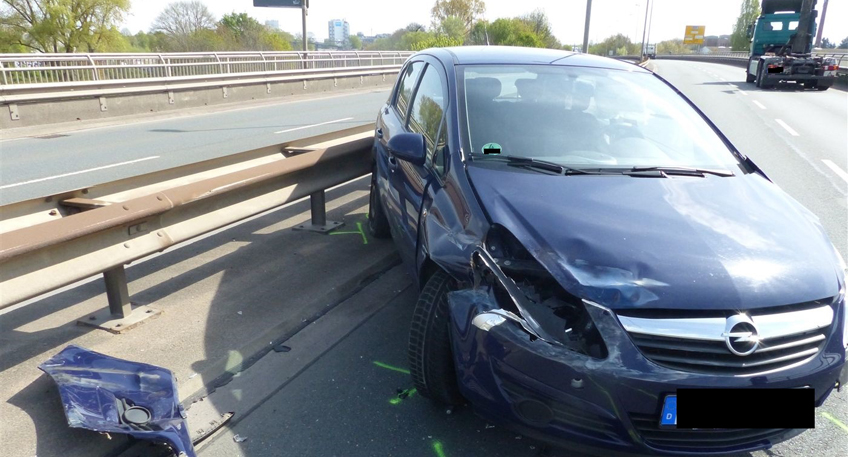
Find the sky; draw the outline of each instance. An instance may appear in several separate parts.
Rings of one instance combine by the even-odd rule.
[[[320,41],[328,37],[328,20],[345,18],[350,24],[351,34],[361,32],[367,35],[392,32],[412,22],[417,22],[429,26],[431,21],[430,12],[435,0],[310,0],[310,8],[307,20],[308,31]],[[705,25],[707,35],[731,34],[743,0],[654,0],[652,19],[649,29],[651,42],[682,38],[686,25]],[[555,36],[564,44],[582,43],[587,0],[485,0],[486,8],[485,18],[491,21],[498,18],[519,16],[540,9],[547,13]],[[647,0],[593,0],[590,30],[590,41],[597,42],[617,33],[622,33],[641,43]],[[301,13],[299,9],[283,8],[254,8],[252,0],[202,0],[217,17],[232,12],[245,12],[261,21],[278,20],[282,29],[293,34],[301,32]],[[133,33],[149,30],[151,23],[171,0],[132,0],[132,8],[123,25]],[[823,36],[836,44],[848,35],[848,0],[830,0]],[[819,0],[817,8],[821,8],[824,0]]]

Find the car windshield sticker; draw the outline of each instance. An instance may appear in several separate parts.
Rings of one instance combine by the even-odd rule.
[[[500,154],[501,152],[501,147],[499,144],[495,143],[488,143],[483,146],[483,153],[486,154]]]

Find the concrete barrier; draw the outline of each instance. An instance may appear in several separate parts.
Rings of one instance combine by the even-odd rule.
[[[67,94],[51,99],[19,103],[7,103],[0,107],[4,112],[0,117],[0,130],[88,120],[99,120],[124,116],[136,116],[140,114],[172,112],[192,108],[207,106],[234,105],[259,100],[279,99],[299,94],[312,94],[368,88],[391,87],[396,79],[396,72],[366,75],[335,77],[315,77],[307,79],[269,82],[258,82],[222,81],[208,87],[169,90],[164,86],[156,90],[133,93],[131,89],[121,88],[127,92],[114,95],[96,95],[97,90],[89,90],[87,95],[76,96]]]

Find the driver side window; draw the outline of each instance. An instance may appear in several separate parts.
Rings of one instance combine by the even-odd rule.
[[[424,62],[413,62],[406,67],[402,75],[402,79],[398,87],[398,91],[395,103],[395,107],[402,122],[405,122],[410,102],[413,94],[413,90],[420,74],[424,66]]]

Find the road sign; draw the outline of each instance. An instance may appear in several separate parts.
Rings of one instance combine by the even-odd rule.
[[[686,44],[704,44],[705,26],[686,26],[686,28],[683,43]]]
[[[302,8],[304,4],[308,9],[309,5],[309,0],[253,0],[254,7],[267,7],[290,8]]]

